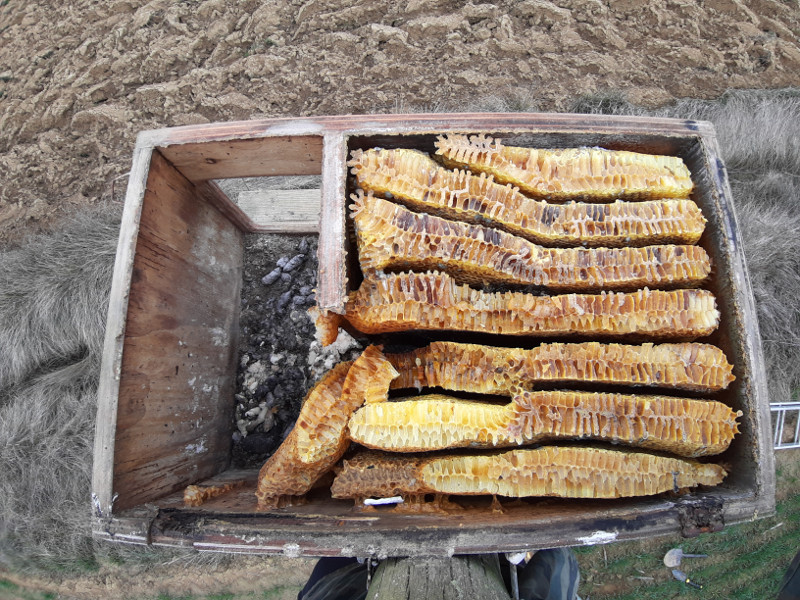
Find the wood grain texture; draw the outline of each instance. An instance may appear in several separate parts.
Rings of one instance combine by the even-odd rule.
[[[317,175],[321,173],[322,141],[321,136],[276,136],[237,140],[226,140],[213,143],[189,143],[177,145],[165,146],[158,148],[170,162],[188,179],[195,182],[213,179],[261,176],[294,175]]]
[[[422,558],[392,558],[381,562],[374,575],[366,596],[367,600],[454,600],[466,598],[488,600],[511,600],[503,580],[497,554],[479,556],[463,556],[436,559]]]
[[[765,504],[751,494],[740,494],[723,489],[675,498],[651,498],[608,501],[584,501],[556,502],[546,499],[503,504],[503,513],[492,513],[488,502],[455,514],[400,514],[382,509],[372,512],[352,512],[352,502],[337,502],[320,497],[303,506],[257,515],[250,510],[254,490],[254,486],[232,491],[224,497],[212,499],[200,509],[184,509],[182,491],[159,502],[160,510],[150,529],[152,543],[174,546],[191,546],[198,550],[254,554],[285,554],[291,556],[419,556],[436,557],[584,545],[591,542],[591,537],[597,530],[622,542],[681,532],[681,515],[689,508],[711,502],[719,504],[726,526],[760,517]],[[142,520],[124,510],[115,516],[114,531],[120,535],[140,536]]]
[[[188,144],[213,143],[271,137],[308,136],[339,133],[386,134],[461,132],[493,132],[524,133],[534,131],[548,133],[605,134],[623,141],[626,134],[637,133],[655,138],[669,136],[703,135],[714,128],[708,122],[679,119],[558,113],[422,113],[418,114],[350,115],[297,118],[283,118],[183,126],[143,132],[140,143],[164,148],[174,145],[186,145],[183,156],[189,157],[193,151],[196,164],[200,167],[208,151]]]
[[[177,172],[160,154],[154,153],[144,197],[132,274],[120,378],[113,490],[120,495],[116,506],[123,508],[154,500],[190,483],[220,472],[229,461],[233,390],[238,329],[238,303],[241,281],[242,233],[214,207],[203,201],[192,184]]]
[[[321,204],[321,189],[300,189],[298,190],[273,190],[243,191],[239,193],[237,200],[238,207],[253,221],[255,231],[265,233],[271,232],[314,233],[319,232],[319,227]]]
[[[93,512],[96,517],[109,516],[113,513],[113,493],[114,457],[117,429],[116,430],[120,372],[123,351],[126,317],[139,223],[152,151],[150,147],[137,147],[134,154],[120,230],[110,295],[98,389],[92,489],[94,500]]]
[[[322,184],[322,201],[320,221],[323,225],[320,230],[318,249],[319,267],[316,299],[318,308],[322,311],[328,310],[343,315],[347,294],[345,212],[346,208],[345,182],[346,174],[345,164],[347,151],[344,136],[331,134],[325,136]]]

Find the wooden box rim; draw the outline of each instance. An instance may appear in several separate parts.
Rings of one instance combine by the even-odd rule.
[[[192,546],[199,549],[251,553],[383,555],[471,553],[529,548],[524,541],[535,532],[522,527],[515,531],[496,532],[487,543],[484,532],[459,530],[458,526],[438,528],[440,542],[431,543],[431,532],[413,528],[396,532],[365,529],[362,535],[337,536],[336,532],[307,533],[302,525],[266,515],[213,515],[188,510],[181,514],[148,505],[116,514],[114,510],[114,450],[126,318],[139,223],[151,158],[156,152],[169,160],[180,157],[179,171],[195,186],[198,196],[211,203],[243,231],[259,231],[249,218],[219,192],[206,169],[218,168],[218,159],[206,156],[208,149],[232,144],[233,159],[244,163],[245,145],[275,138],[312,138],[320,142],[319,155],[312,160],[322,174],[322,198],[320,254],[338,249],[344,234],[346,140],[353,135],[412,135],[457,132],[484,132],[628,135],[696,139],[712,159],[707,166],[731,231],[725,242],[733,263],[736,299],[745,314],[755,317],[756,312],[727,179],[712,123],[704,121],[627,116],[533,113],[434,113],[430,114],[354,115],[267,119],[175,127],[140,132],[134,149],[112,284],[99,385],[92,487],[93,533],[97,538],[121,542]],[[744,337],[750,395],[754,403],[757,466],[756,485],[752,494],[716,494],[724,499],[717,510],[727,524],[774,514],[774,472],[765,373],[757,320],[750,317]],[[614,536],[592,538],[587,520],[543,535],[538,541],[556,546],[627,539],[685,529],[686,513],[704,499],[692,495],[675,501],[643,500],[638,507],[617,512],[607,523],[616,523]],[[343,269],[321,270],[317,298],[320,308],[342,312],[347,281]],[[202,521],[209,534],[189,536],[175,524]],[[282,172],[250,173],[245,163],[236,176],[296,174]],[[381,536],[396,537],[391,543],[382,543]]]

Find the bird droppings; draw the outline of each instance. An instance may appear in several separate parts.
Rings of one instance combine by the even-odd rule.
[[[306,311],[315,304],[317,261],[317,236],[271,235],[247,235],[245,242],[236,385],[234,397],[235,413],[232,430],[232,460],[234,468],[259,468],[292,430],[305,394],[322,375],[340,361],[349,359],[362,348],[351,336],[340,335],[340,341],[325,350],[316,340],[314,323]]]

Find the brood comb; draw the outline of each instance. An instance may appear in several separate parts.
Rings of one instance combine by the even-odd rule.
[[[417,452],[469,447],[504,447],[563,439],[593,439],[670,452],[689,458],[717,454],[727,449],[738,430],[736,418],[742,414],[719,402],[675,397],[565,391],[523,392],[506,405],[460,399],[436,394],[377,403],[366,404],[354,413],[348,424],[350,438],[365,447],[394,452]]]
[[[400,374],[391,384],[392,389],[434,387],[475,393],[512,395],[520,391],[529,390],[540,382],[556,383],[565,382],[658,387],[704,392],[723,390],[735,379],[731,365],[722,351],[713,345],[696,343],[624,345],[593,342],[575,343],[546,343],[531,349],[505,348],[450,342],[434,342],[427,346],[407,353],[386,355]]]
[[[536,243],[551,246],[637,246],[669,243],[696,244],[703,232],[706,221],[696,204],[690,200],[675,199],[597,204],[578,203],[556,204],[530,199],[509,184],[499,184],[490,176],[443,168],[426,154],[416,150],[404,149],[371,149],[366,151],[354,150],[349,165],[361,188],[376,195],[394,199],[415,211],[426,212],[445,218],[498,228]]]
[[[491,494],[511,497],[552,496],[576,498],[614,498],[649,495],[703,485],[718,485],[727,474],[721,466],[684,459],[671,458],[640,452],[581,447],[546,446],[536,449],[518,449],[490,455],[451,455],[432,457],[411,457],[368,452],[345,461],[331,488],[333,497],[360,500],[367,497],[412,496],[424,494],[484,495]]]
[[[415,330],[453,330],[522,336],[526,335],[553,336],[574,335],[635,336],[639,338],[688,340],[710,334],[718,326],[719,316],[713,295],[705,290],[651,291],[647,289],[629,293],[571,294],[556,296],[539,296],[518,292],[486,292],[458,284],[446,273],[400,273],[364,280],[358,290],[350,294],[346,306],[346,317],[350,324],[361,332],[369,334]],[[328,320],[320,323],[321,339],[329,342],[336,338],[324,327],[330,324]]]
[[[710,274],[710,259],[702,247],[691,245],[666,245],[637,248],[544,248],[518,236],[490,228],[453,221],[426,214],[415,213],[400,205],[358,191],[351,207],[357,235],[360,266],[366,276],[383,271],[444,270],[461,283],[480,285],[487,283],[533,285],[555,290],[586,291],[605,289],[633,289],[644,286],[659,287],[697,286]]]
[[[504,146],[500,141],[484,135],[468,137],[464,135],[439,136],[435,145],[448,166],[467,167],[473,171],[493,175],[497,181],[514,185],[534,197],[561,200],[577,199],[589,197],[594,201],[619,198],[687,198],[693,189],[690,172],[681,159],[673,156],[660,156],[595,148],[541,149]]]
[[[349,444],[346,429],[347,422],[354,411],[367,400],[375,401],[388,392],[389,382],[398,375],[377,346],[369,346],[354,362],[340,363],[325,375],[307,395],[294,428],[275,453],[268,459],[259,472],[257,492],[258,508],[262,510],[277,507],[287,497],[305,494],[321,476],[325,474],[339,460]]]

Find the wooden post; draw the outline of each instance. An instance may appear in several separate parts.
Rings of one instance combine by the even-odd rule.
[[[370,585],[367,595],[367,600],[411,600],[423,598],[427,600],[460,600],[464,599],[499,600],[511,599],[501,576],[498,554],[456,556],[451,558],[392,558],[382,561],[378,567]]]

